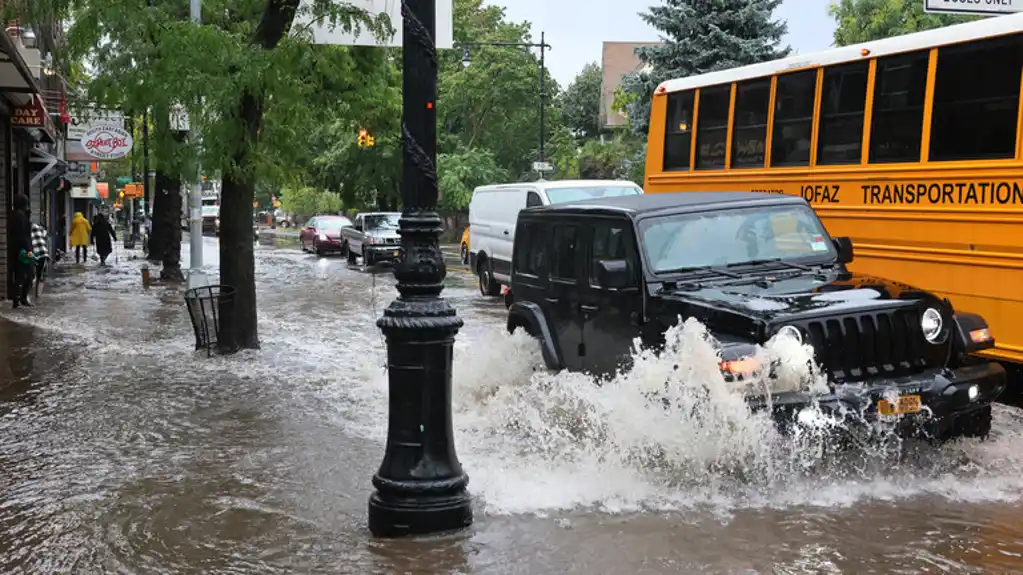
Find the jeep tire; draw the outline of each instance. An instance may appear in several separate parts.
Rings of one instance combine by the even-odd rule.
[[[478,270],[479,286],[481,294],[488,297],[495,297],[500,295],[501,286],[494,277],[492,260],[489,258],[483,258],[478,264]]]

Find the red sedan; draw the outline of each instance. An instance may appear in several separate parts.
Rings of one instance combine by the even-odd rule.
[[[311,218],[306,224],[299,235],[300,244],[303,251],[311,251],[321,256],[331,252],[340,252],[342,247],[341,228],[353,226],[352,221],[343,216],[335,215],[322,215]]]

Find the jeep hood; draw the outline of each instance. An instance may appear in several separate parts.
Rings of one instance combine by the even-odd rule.
[[[705,283],[697,289],[683,288],[661,293],[660,297],[668,301],[675,301],[687,307],[702,308],[689,311],[710,318],[717,316],[730,316],[731,323],[741,318],[754,323],[769,323],[784,319],[825,316],[916,305],[921,301],[937,302],[933,295],[917,288],[882,278],[832,271],[816,275],[810,272],[794,276],[787,271],[771,274],[763,274],[740,280],[723,280]],[[754,283],[757,278],[765,281]]]

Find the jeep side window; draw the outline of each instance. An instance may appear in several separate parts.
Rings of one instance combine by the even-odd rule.
[[[527,201],[526,206],[527,208],[539,206],[543,205],[542,201],[539,195],[535,192],[529,190],[527,197]]]
[[[577,232],[577,227],[573,225],[556,225],[554,229],[554,248],[551,277],[564,279],[575,280],[577,276],[576,256]]]
[[[634,263],[628,248],[628,232],[623,224],[597,224],[593,229],[589,270],[589,280],[591,286],[600,287],[599,275],[599,261],[604,260],[626,260],[629,265],[630,276],[634,271]]]
[[[533,223],[523,224],[517,235],[522,238],[516,252],[515,268],[518,273],[539,276],[543,275],[546,265],[548,228]]]

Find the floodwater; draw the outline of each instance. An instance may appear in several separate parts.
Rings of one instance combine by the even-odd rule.
[[[27,310],[0,309],[0,573],[410,573],[579,574],[708,573],[1010,573],[1023,571],[1023,417],[1013,408],[996,406],[993,438],[939,446],[882,441],[835,453],[816,435],[783,438],[719,384],[703,399],[678,392],[676,409],[648,401],[646,393],[673,377],[714,378],[716,368],[695,324],[675,332],[676,358],[637,357],[635,371],[598,387],[583,376],[545,373],[533,342],[504,334],[504,306],[480,298],[469,275],[453,270],[445,293],[465,320],[454,357],[456,446],[474,497],[476,524],[463,534],[417,540],[377,541],[365,529],[370,479],[381,460],[386,400],[383,342],[373,323],[395,294],[392,276],[347,266],[341,258],[321,258],[266,244],[256,250],[262,350],[211,358],[195,351],[181,291],[162,288],[142,291],[138,262],[121,249],[108,269],[63,267],[51,283],[42,306]],[[216,274],[216,239],[205,239],[208,270]],[[679,412],[696,407],[700,416],[684,419]]]

